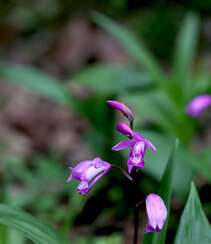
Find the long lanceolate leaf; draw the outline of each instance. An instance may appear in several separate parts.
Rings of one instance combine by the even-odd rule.
[[[0,79],[2,79],[12,83],[16,84],[25,88],[40,95],[44,96],[51,99],[52,100],[64,105],[72,105],[70,95],[66,89],[54,78],[37,69],[33,68],[29,66],[24,66],[16,65],[18,66],[13,66],[10,64],[6,64],[0,63]]]
[[[94,65],[81,71],[72,78],[81,84],[86,86],[90,88],[99,94],[106,95],[121,93],[129,90],[133,90],[142,89],[146,87],[151,85],[151,81],[146,73],[141,72],[130,67],[111,64],[102,64],[98,65]]]
[[[144,242],[142,243],[147,244],[165,244],[166,235],[168,223],[168,221],[170,213],[170,205],[172,190],[173,177],[174,169],[175,155],[178,145],[178,140],[176,140],[174,147],[169,157],[165,170],[160,183],[158,194],[161,196],[165,203],[167,208],[168,214],[167,220],[163,229],[160,233],[149,233],[145,235]]]
[[[191,66],[193,65],[193,61],[195,56],[197,40],[198,40],[199,28],[199,20],[197,16],[193,14],[188,14],[185,18],[178,36],[175,53],[174,62],[174,72],[175,78],[177,82],[181,82],[184,86],[184,82],[188,84],[188,81],[190,73]]]
[[[184,210],[181,217],[176,237],[174,244],[201,244],[210,244],[211,242],[211,228],[209,223],[202,209],[199,197],[196,189],[194,183],[192,183],[191,186],[191,190]]]
[[[172,192],[173,175],[174,169],[175,155],[178,145],[178,140],[176,140],[175,145],[170,156],[164,173],[160,184],[159,190],[159,194],[163,199],[166,205],[168,213],[168,217],[163,230],[159,233],[153,233],[152,242],[152,244],[165,244],[166,235],[167,229],[168,221],[170,214],[170,204]]]
[[[146,49],[142,43],[130,32],[116,23],[110,19],[101,14],[97,13],[96,12],[93,16],[95,22],[100,26],[110,33],[116,38],[117,38],[129,54],[134,58],[143,66],[146,68],[149,74],[153,79],[154,80],[161,83],[165,81],[165,77],[159,65],[153,56],[148,49]]]
[[[27,238],[38,244],[64,244],[65,242],[61,237],[56,234],[56,232],[49,227],[43,224],[37,220],[33,217],[20,210],[14,208],[3,204],[0,204],[0,223],[9,227],[12,227],[24,233]]]

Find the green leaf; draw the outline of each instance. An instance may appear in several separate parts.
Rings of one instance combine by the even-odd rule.
[[[0,243],[5,243],[6,244],[8,241],[8,228],[4,225],[0,224]]]
[[[184,81],[188,82],[188,78],[190,74],[190,70],[193,64],[194,59],[196,50],[196,46],[198,38],[199,30],[199,21],[198,16],[194,15],[196,14],[189,13],[185,18],[180,30],[177,40],[175,53],[174,62],[174,73],[177,80],[177,82],[181,82],[184,86]]]
[[[196,152],[192,151],[188,152],[188,154],[186,154],[187,162],[191,165],[193,169],[205,177],[211,184],[211,173],[210,175],[211,169],[211,163],[210,158],[211,154],[210,152],[210,148],[205,148],[205,149],[200,152],[201,153],[196,154]]]
[[[161,83],[165,81],[165,77],[159,65],[153,56],[147,48],[145,48],[143,44],[130,32],[113,21],[107,17],[101,14],[97,13],[93,14],[93,18],[96,23],[107,31],[120,41],[120,42],[130,55],[142,65],[143,65],[154,80]]]
[[[9,227],[12,227],[24,233],[24,235],[35,243],[41,244],[45,244],[49,243],[54,244],[61,244],[65,243],[64,240],[59,237],[54,230],[35,219],[35,218],[24,212],[15,208],[2,204],[0,204],[0,223],[5,225]]]
[[[106,64],[102,64],[98,65],[95,65],[86,69],[75,75],[72,79],[75,80],[81,84],[86,86],[90,88],[99,94],[107,95],[120,93],[126,91],[134,89],[142,89],[146,86],[150,85],[151,83],[148,76],[144,73],[136,70],[132,68],[125,66]]]
[[[199,197],[196,189],[194,183],[192,183],[191,186],[191,190],[184,210],[181,217],[174,244],[197,244],[201,243],[206,244],[210,244],[211,242],[211,230],[210,225],[202,209]]]
[[[175,159],[176,149],[177,151],[178,145],[178,140],[176,140],[175,143],[175,145],[169,157],[165,171],[162,177],[161,184],[160,182],[159,190],[158,194],[162,197],[165,203],[167,208],[168,214],[167,220],[163,229],[160,233],[153,233],[152,242],[152,244],[165,244],[166,235],[169,217],[170,215],[170,204],[172,192],[173,185],[174,165],[176,160]]]
[[[167,220],[163,229],[160,233],[150,233],[146,234],[144,240],[144,244],[165,244],[166,233],[167,231],[168,221],[170,213],[170,204],[172,191],[173,185],[174,166],[175,162],[175,156],[178,145],[178,140],[176,140],[174,147],[172,151],[169,156],[164,173],[161,180],[158,192],[159,195],[161,196],[165,203],[167,208],[168,214]]]
[[[175,176],[173,182],[173,187],[176,192],[182,198],[186,197],[189,190],[189,185],[195,172],[196,172],[204,176],[211,183],[211,163],[210,158],[211,154],[209,148],[206,149],[199,154],[197,154],[189,148],[182,144],[180,144],[177,155],[176,154]],[[158,133],[151,131],[143,131],[142,129],[142,134],[151,140],[158,149],[157,153],[152,153],[149,151],[147,151],[145,160],[146,164],[144,170],[146,173],[150,175],[156,179],[160,179],[162,173],[165,167],[165,163],[167,160],[166,155],[166,151],[169,151],[173,140],[171,137],[165,136],[160,133]],[[146,163],[150,161],[152,163]]]
[[[17,230],[13,228],[10,228],[8,231],[8,238],[7,242],[3,242],[1,243],[8,244],[14,244],[12,243],[19,244],[25,244],[26,242],[26,237],[25,239],[24,234]]]
[[[204,63],[203,63],[199,65],[199,69],[194,74],[193,81],[192,81],[193,83],[192,92],[191,92],[189,97],[187,97],[188,102],[193,97],[199,94],[207,93],[211,88],[210,75],[209,71]]]
[[[171,146],[174,141],[174,139],[170,137],[151,131],[143,131],[142,129],[142,134],[151,140],[158,150],[155,154],[147,150],[145,159],[146,163],[143,170],[148,174],[158,180],[160,180],[164,171],[166,167],[166,163],[168,160],[168,154],[165,152],[169,152],[171,150]],[[192,166],[189,161],[190,159],[185,156],[189,153],[184,148],[184,147],[181,143],[177,150],[178,152],[175,157],[175,162],[176,160],[174,171],[173,184],[173,188],[176,194],[183,200],[187,196],[189,189],[189,185],[192,179],[193,175],[193,171]]]
[[[121,98],[127,104],[131,105],[131,107],[135,109],[134,110],[136,115],[136,119],[135,123],[141,124],[140,123],[141,120],[143,122],[147,120],[160,126],[162,130],[167,132],[172,135],[174,135],[171,133],[175,133],[175,124],[177,120],[176,114],[176,110],[172,102],[166,94],[162,91],[158,90],[153,90],[155,91],[143,92],[138,92],[135,94],[127,94]]]
[[[70,98],[70,94],[68,94],[67,90],[54,78],[39,70],[28,66],[12,66],[12,64],[5,64],[1,63],[0,66],[0,75],[1,79],[2,79],[15,84],[23,87],[27,89],[40,95],[44,96],[62,104],[66,105],[70,105],[71,101]]]

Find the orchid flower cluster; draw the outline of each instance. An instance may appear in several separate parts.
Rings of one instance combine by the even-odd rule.
[[[116,110],[120,111],[129,121],[129,125],[122,122],[117,124],[117,131],[126,136],[128,140],[121,141],[111,149],[117,151],[119,151],[128,148],[130,149],[127,162],[128,173],[131,174],[132,171],[137,171],[144,167],[145,163],[144,158],[146,150],[149,148],[154,152],[157,152],[156,147],[152,144],[153,143],[138,132],[133,131],[133,125],[134,117],[132,111],[124,104],[120,102],[112,100],[107,101],[108,105]],[[80,182],[77,188],[77,192],[82,195],[86,195],[97,182],[104,176],[108,173],[112,166],[111,164],[105,161],[98,156],[96,159],[83,161],[77,164],[74,168],[70,167],[70,175],[66,182],[70,182],[72,180],[77,180]],[[150,193],[146,198],[145,202],[146,204],[146,210],[148,218],[148,223],[145,230],[147,232],[160,232],[164,225],[167,217],[167,210],[165,205],[161,197],[154,193]]]

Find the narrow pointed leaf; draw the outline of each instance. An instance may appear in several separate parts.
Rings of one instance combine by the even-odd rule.
[[[94,21],[100,26],[111,34],[118,40],[119,40],[122,45],[131,56],[142,65],[143,65],[154,80],[158,82],[162,82],[166,80],[163,73],[159,65],[152,54],[150,52],[132,33],[119,25],[107,17],[101,14],[97,13],[96,12],[93,16]]]
[[[202,209],[200,200],[196,189],[194,183],[192,183],[191,186],[191,190],[184,210],[181,217],[174,244],[197,244],[201,243],[206,244],[210,244],[211,242],[211,228],[209,223]]]
[[[171,153],[170,154],[165,170],[161,180],[159,188],[158,193],[162,198],[164,201],[166,205],[168,213],[168,216],[164,227],[161,231],[160,233],[151,233],[145,234],[144,241],[143,243],[146,244],[165,244],[166,235],[167,229],[168,221],[170,214],[170,205],[172,190],[173,177],[174,169],[175,156],[178,145],[178,140],[176,140],[175,143],[174,147]]]
[[[0,78],[3,80],[7,80],[5,81],[10,82],[27,89],[32,92],[36,93],[40,95],[48,98],[61,104],[68,105],[71,103],[70,99],[70,95],[63,85],[60,83],[53,77],[37,69],[33,68],[29,66],[23,66],[19,65],[13,66],[10,64],[1,63],[0,66]]]
[[[133,90],[142,89],[151,85],[152,83],[149,78],[145,71],[145,73],[137,70],[133,68],[122,65],[122,66],[114,64],[101,64],[97,65],[93,65],[81,71],[75,75],[72,79],[78,83],[86,86],[96,92],[100,94],[107,95],[121,93],[129,90]]]
[[[35,218],[24,212],[15,208],[2,204],[0,204],[0,223],[9,227],[15,228],[16,229],[22,232],[27,238],[31,240],[35,243],[42,244],[63,244],[65,243],[63,239],[58,235],[56,233],[54,230],[35,219]]]
[[[199,32],[199,21],[198,16],[194,15],[196,14],[189,13],[185,18],[180,30],[177,41],[176,46],[174,62],[174,72],[178,80],[179,81],[183,83],[184,81],[188,79],[188,76],[195,56],[196,48],[197,41]]]

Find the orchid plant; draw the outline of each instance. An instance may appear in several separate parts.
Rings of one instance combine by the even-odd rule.
[[[143,168],[145,164],[144,160],[144,156],[147,149],[151,148],[153,152],[156,152],[157,150],[153,143],[138,132],[134,131],[133,128],[134,115],[130,108],[129,108],[124,104],[120,102],[113,100],[106,101],[112,108],[121,112],[129,121],[129,125],[121,122],[117,124],[117,131],[124,135],[128,137],[128,139],[120,142],[111,149],[117,151],[129,148],[130,150],[128,157],[127,163],[128,173],[130,174],[134,173],[137,174],[139,170]],[[99,157],[92,160],[86,160],[79,163],[74,167],[69,167],[70,171],[70,175],[67,180],[68,183],[72,180],[78,180],[80,183],[77,188],[77,192],[82,195],[86,195],[97,182],[104,176],[105,176],[112,167],[112,164],[105,161]],[[164,226],[167,216],[167,209],[164,202],[160,196],[154,193],[150,193],[146,198],[146,210],[148,218],[148,222],[145,231],[146,233],[151,232],[160,232]],[[134,225],[134,234],[133,243],[136,244],[138,240],[138,224],[135,220]],[[137,209],[139,204],[138,201],[135,205],[135,215],[138,215]],[[130,180],[131,178],[129,175],[128,177]],[[137,216],[134,216],[137,220]],[[127,176],[127,173],[124,174]]]

